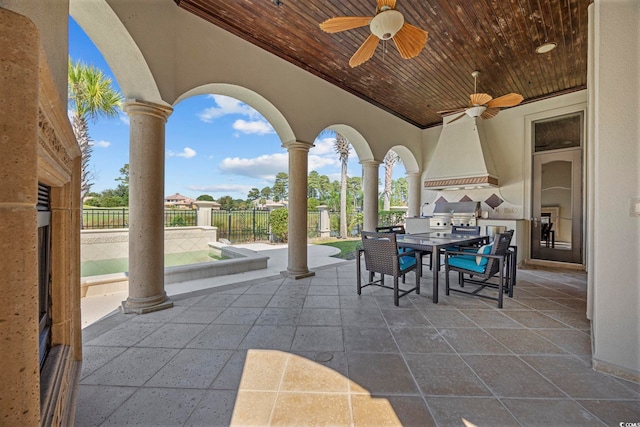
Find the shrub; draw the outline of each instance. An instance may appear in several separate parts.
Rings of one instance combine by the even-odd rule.
[[[282,242],[288,242],[288,210],[283,208],[273,210],[270,214],[270,221],[272,237],[273,241]]]
[[[405,211],[380,211],[378,215],[378,223],[380,226],[384,226],[399,225],[405,222]]]
[[[187,224],[185,218],[182,216],[176,216],[172,218],[169,225],[171,227],[182,227],[187,226]]]

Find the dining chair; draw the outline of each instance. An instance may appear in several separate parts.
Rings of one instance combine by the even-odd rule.
[[[399,298],[413,292],[419,295],[421,267],[419,251],[411,250],[399,252],[395,233],[379,233],[362,231],[362,248],[358,250],[356,261],[357,271],[357,294],[361,296],[361,289],[368,286],[377,286],[394,290],[394,305],[399,306]],[[401,276],[404,285],[406,274],[415,270],[415,286],[410,289],[400,289],[399,279]],[[369,281],[363,285],[361,281],[361,254],[364,254],[365,268],[369,273]],[[384,285],[384,275],[393,276],[393,286]],[[380,275],[379,279],[375,281],[375,273]]]
[[[390,226],[382,226],[376,227],[376,232],[385,233],[406,234],[405,227],[402,225],[394,225]],[[422,260],[426,254],[427,255],[427,259],[431,259],[430,254],[431,256],[431,251],[418,251],[420,254],[420,262],[422,265]],[[406,249],[402,248],[399,248],[399,252],[402,252]],[[429,267],[431,270],[430,260],[429,262]]]
[[[506,290],[509,297],[513,297],[513,290],[515,283],[515,273],[516,251],[509,246],[513,236],[513,230],[509,230],[503,233],[497,234],[492,242],[481,247],[473,254],[467,251],[445,251],[445,294],[449,296],[451,291],[498,301],[498,308],[503,308],[503,295]],[[449,274],[452,271],[458,272],[458,282],[459,288],[451,288]],[[492,292],[491,294],[483,293],[486,289],[497,290],[497,296]],[[471,285],[473,289],[465,288],[465,285]]]

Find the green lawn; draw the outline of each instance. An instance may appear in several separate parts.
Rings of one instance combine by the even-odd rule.
[[[356,255],[356,249],[361,247],[361,239],[339,239],[339,240],[324,242],[316,242],[316,244],[330,246],[340,249],[340,253],[332,256],[334,257],[348,260],[355,259]]]

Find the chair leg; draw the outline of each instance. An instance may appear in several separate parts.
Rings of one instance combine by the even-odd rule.
[[[358,252],[358,256],[356,264],[357,264],[357,294],[360,295],[361,295],[361,266],[360,255]]]
[[[399,306],[399,290],[398,277],[394,277],[394,302],[395,306]]]
[[[449,276],[449,271],[446,267],[445,270],[445,295],[450,295],[450,291]]]
[[[504,272],[504,258],[500,258],[499,261],[499,269],[498,302],[498,308],[503,308],[503,294],[505,281]]]

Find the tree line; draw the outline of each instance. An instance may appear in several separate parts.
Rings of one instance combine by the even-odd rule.
[[[288,174],[280,171],[276,176],[273,186],[266,186],[261,189],[255,187],[250,190],[245,199],[234,198],[229,195],[222,196],[216,199],[206,194],[198,195],[197,200],[215,201],[220,204],[222,210],[239,210],[263,207],[268,203],[286,201],[288,197]],[[327,175],[322,175],[315,171],[311,171],[308,176],[307,205],[309,210],[317,210],[318,206],[323,205],[334,211],[341,211],[340,200],[341,182],[337,180],[331,181]],[[88,192],[84,205],[98,207],[127,207],[129,200],[129,164],[125,164],[119,171],[121,175],[114,180],[118,183],[116,187],[97,192]],[[347,214],[362,210],[363,193],[361,177],[347,177],[347,187],[346,210]],[[407,180],[403,178],[391,180],[390,205],[406,205],[408,196]],[[384,209],[384,190],[380,199],[380,209]]]

